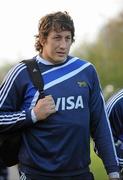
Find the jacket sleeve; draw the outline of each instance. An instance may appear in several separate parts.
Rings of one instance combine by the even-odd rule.
[[[109,125],[109,121],[107,117],[105,109],[105,105],[103,96],[98,77],[96,72],[95,69],[94,69],[92,77],[93,79],[93,86],[91,90],[91,96],[90,109],[91,115],[90,113],[91,120],[90,125],[91,123],[91,134],[94,141],[100,157],[101,157],[102,160],[106,170],[108,174],[112,172],[117,172],[119,171],[118,162],[115,149],[114,146],[111,129]]]
[[[10,131],[9,132],[17,130],[21,128],[23,128],[31,126],[33,123],[31,117],[31,110],[28,108],[23,108],[24,95],[27,88],[27,86],[26,79],[28,78],[27,76],[28,74],[26,70],[25,71],[26,67],[23,63],[19,63],[19,64],[13,67],[9,72],[3,81],[0,87],[0,133],[6,132]]]
[[[110,98],[109,99],[106,104],[106,111],[109,118],[110,123],[114,139],[115,139],[116,142],[118,139],[123,140],[123,90],[121,90],[115,94]]]

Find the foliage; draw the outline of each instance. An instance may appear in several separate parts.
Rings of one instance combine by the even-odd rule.
[[[0,66],[0,83],[1,83],[6,74],[10,69],[13,65],[8,63],[7,64]]]
[[[123,13],[119,13],[116,18],[111,19],[108,23],[104,25],[99,33],[95,42],[88,42],[81,44],[78,50],[76,48],[75,50],[73,53],[73,54],[78,56],[83,59],[83,58],[88,60],[93,63],[96,67],[98,73],[100,77],[102,86],[103,88],[110,84],[114,87],[115,90],[123,87],[123,79],[122,81],[123,75],[122,69],[123,67]],[[82,49],[82,53],[79,52],[81,52],[80,49]]]
[[[93,144],[91,141],[91,166],[90,167],[91,171],[94,175],[95,180],[107,180],[108,178],[107,173],[106,175],[106,170],[105,170],[101,159],[94,153],[93,148]]]

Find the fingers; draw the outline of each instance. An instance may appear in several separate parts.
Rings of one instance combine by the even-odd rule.
[[[55,103],[53,98],[50,94],[49,96],[46,96],[46,102],[47,106],[46,104],[47,111],[49,111],[49,113],[55,113],[56,112]]]
[[[44,98],[39,100],[38,104],[39,104],[41,110],[44,111],[42,110],[46,109],[50,111],[51,110],[55,110],[55,103],[53,98],[50,94],[49,96],[47,96]]]
[[[50,112],[55,113],[56,111],[55,105],[50,105],[49,110]]]
[[[42,99],[39,100],[36,105],[33,109],[35,113],[38,120],[42,120],[45,119],[50,115],[56,112],[55,103],[53,97],[51,95],[47,95],[49,96],[46,96]]]
[[[39,99],[39,101],[37,102],[48,103],[52,105],[53,104],[55,104],[55,103],[52,96],[51,95],[47,95],[49,96],[45,96],[43,99]]]

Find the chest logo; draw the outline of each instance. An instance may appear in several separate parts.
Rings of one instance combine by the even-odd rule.
[[[87,83],[84,81],[79,81],[76,83],[80,86],[78,87],[87,87]]]
[[[84,108],[83,101],[83,100],[82,96],[78,96],[76,99],[74,96],[69,96],[71,97],[66,97],[68,98],[64,97],[58,98],[56,102],[56,108],[57,112],[59,109],[64,110],[69,110],[81,108],[81,109]]]

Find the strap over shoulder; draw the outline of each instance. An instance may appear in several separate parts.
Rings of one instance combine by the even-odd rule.
[[[39,91],[40,95],[40,98],[44,98],[45,94],[44,96],[44,89],[43,91],[44,85],[44,83],[40,68],[39,67],[39,66],[35,59],[29,59],[21,61],[26,64],[28,72],[30,76],[30,78],[34,85]]]

